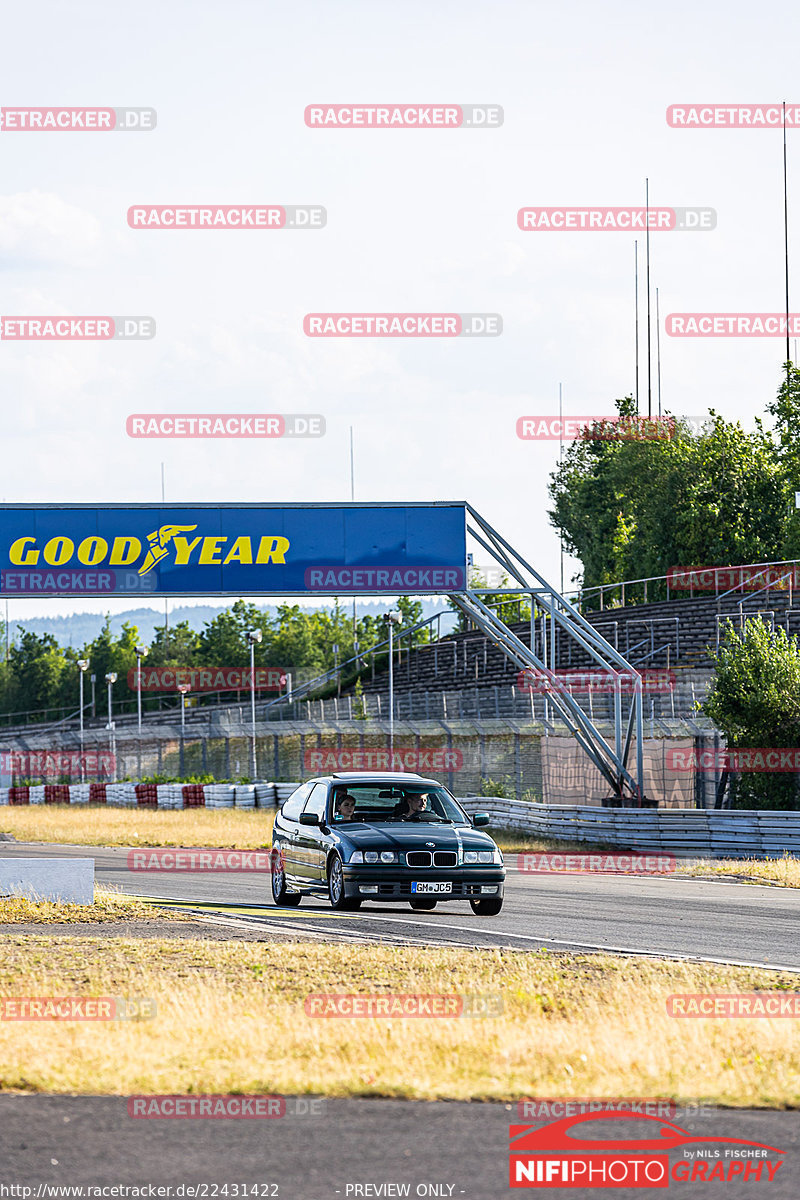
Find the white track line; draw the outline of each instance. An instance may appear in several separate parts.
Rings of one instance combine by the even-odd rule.
[[[506,930],[488,929],[482,925],[466,927],[435,923],[427,921],[359,913],[350,915],[348,919],[370,921],[382,924],[400,924],[418,928],[465,932],[474,935],[478,933],[501,938],[510,938],[533,943],[650,958],[702,962],[800,974],[800,966],[783,965],[665,951],[655,951],[605,944],[584,943],[572,940],[521,934]],[[311,916],[297,925],[298,931],[304,928],[323,934],[332,930],[308,925],[304,921],[316,919]],[[277,924],[271,917],[261,918],[244,918],[248,923],[259,921],[266,924]],[[432,946],[448,944],[442,939],[428,944]],[[271,912],[270,906],[252,906],[266,909]],[[479,949],[472,943],[466,943],[470,948]],[[451,945],[465,945],[454,941]]]

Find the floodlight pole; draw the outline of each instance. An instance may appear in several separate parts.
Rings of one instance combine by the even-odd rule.
[[[178,685],[178,689],[181,695],[181,729],[180,752],[180,773],[183,777],[185,773],[184,755],[185,723],[185,697],[190,688],[189,684],[183,683]]]
[[[390,769],[393,761],[394,737],[394,678],[393,657],[394,625],[402,623],[402,614],[396,610],[390,610],[387,614],[389,629],[389,737],[390,759]]]
[[[79,673],[79,694],[80,716],[80,775],[81,781],[83,784],[85,773],[84,746],[84,675],[90,664],[88,660],[82,659],[78,661]]]
[[[251,777],[253,781],[257,778],[256,720],[255,697],[255,644],[262,641],[263,631],[259,628],[248,632],[248,639],[250,647],[250,670],[251,676],[250,680],[251,702]]]
[[[135,648],[137,660],[137,707],[138,729],[138,737],[141,742],[142,735],[142,687],[141,664],[142,658],[148,654],[148,647],[140,645]]]
[[[107,685],[108,719],[108,727],[110,731],[111,750],[113,765],[113,781],[116,782],[117,769],[116,758],[115,731],[115,726],[113,721],[112,702],[112,688],[117,679],[117,672],[108,672],[105,677]]]

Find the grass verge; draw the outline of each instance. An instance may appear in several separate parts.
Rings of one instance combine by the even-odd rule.
[[[2,1089],[97,1094],[235,1092],[512,1100],[524,1096],[667,1097],[688,1103],[700,1099],[719,1104],[780,1107],[800,1105],[800,1032],[796,1019],[670,1019],[664,1001],[673,992],[792,990],[797,977],[753,969],[638,959],[499,951],[340,946],[305,943],[253,944],[167,940],[99,939],[8,935],[0,964],[0,996],[149,996],[157,1002],[155,1019],[125,1022],[0,1021]],[[361,994],[380,992],[502,994],[504,1014],[490,1019],[315,1019],[304,1014],[305,996],[324,991]]]
[[[678,867],[678,873],[693,876],[701,876],[734,877],[738,882],[751,883],[768,883],[789,888],[800,888],[800,859],[786,853],[778,859],[703,860],[690,864],[684,864]]]
[[[109,808],[103,805],[87,806],[48,805],[0,808],[0,832],[10,833],[19,841],[107,846],[168,846],[256,849],[270,845],[275,810],[209,810],[202,808],[175,811],[131,808]],[[566,841],[546,840],[508,830],[490,830],[503,852],[543,852],[547,850],[593,852],[604,847],[580,845]]]
[[[0,900],[0,927],[21,924],[67,924],[102,923],[137,920],[142,921],[186,920],[191,919],[177,910],[165,910],[135,898],[122,896],[112,891],[96,888],[94,904],[90,905],[64,904],[46,901],[33,901],[18,897]]]
[[[103,806],[35,805],[0,808],[0,831],[12,834],[19,841],[111,846],[170,846],[256,849],[270,844],[275,810],[215,809],[158,810],[142,808],[116,808]]]

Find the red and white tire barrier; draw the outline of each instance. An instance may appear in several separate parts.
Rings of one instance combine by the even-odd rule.
[[[160,784],[123,782],[119,783],[97,783],[30,785],[0,788],[0,806],[16,806],[58,804],[105,804],[111,807],[132,807],[166,809],[174,810],[195,807],[240,809],[275,808],[298,784],[272,783],[249,785],[219,783],[211,784]]]

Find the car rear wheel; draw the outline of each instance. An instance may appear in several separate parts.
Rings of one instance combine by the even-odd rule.
[[[286,880],[282,856],[279,851],[273,849],[271,863],[271,882],[273,899],[276,905],[294,907],[300,904],[302,896],[298,893],[289,893],[286,888]]]
[[[503,904],[502,898],[486,898],[488,899],[470,900],[472,910],[476,915],[487,916],[492,916],[496,915],[501,911]]]
[[[409,902],[412,909],[417,910],[432,910],[436,907],[437,901],[434,897],[414,897]]]
[[[328,872],[328,886],[330,903],[332,908],[339,911],[352,911],[361,907],[361,900],[357,898],[346,898],[345,893],[344,880],[342,862],[338,855],[334,854],[329,861]]]

